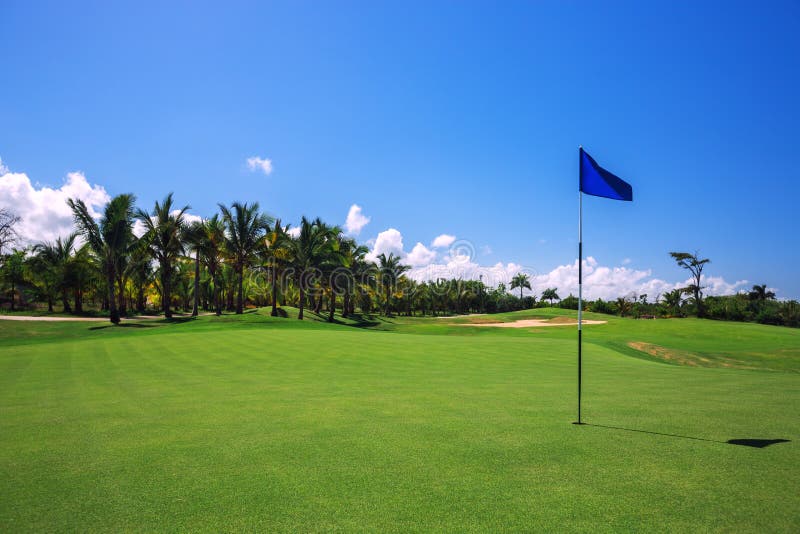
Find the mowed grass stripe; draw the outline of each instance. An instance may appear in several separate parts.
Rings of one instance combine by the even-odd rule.
[[[748,529],[791,530],[797,526],[797,423],[798,393],[796,374],[686,368],[633,359],[599,345],[586,344],[586,415],[589,422],[716,440],[706,441],[570,424],[575,417],[575,340],[529,336],[440,336],[313,328],[189,326],[141,336],[116,334],[87,340],[9,347],[0,357],[0,367],[26,368],[0,392],[1,526],[7,529],[142,530],[422,530],[641,529]],[[764,449],[736,447],[716,442],[741,437],[783,437],[794,441]]]

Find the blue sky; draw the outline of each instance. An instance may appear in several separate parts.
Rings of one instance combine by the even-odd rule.
[[[577,242],[577,149],[581,144],[598,162],[634,185],[633,204],[588,197],[584,199],[584,252],[595,259],[599,286],[614,277],[614,290],[639,291],[651,279],[677,284],[686,278],[668,257],[669,250],[697,250],[713,260],[707,272],[720,279],[719,292],[765,282],[785,298],[800,298],[796,206],[800,189],[796,167],[800,105],[796,97],[800,68],[799,3],[598,2],[358,2],[150,3],[53,3],[4,1],[0,9],[0,158],[11,173],[24,173],[35,187],[61,188],[70,172],[80,171],[87,182],[112,194],[134,192],[145,207],[169,191],[203,217],[212,214],[218,201],[256,200],[270,213],[294,224],[303,214],[342,224],[352,203],[371,219],[357,237],[365,242],[394,227],[401,235],[406,254],[420,241],[434,264],[447,264],[448,251],[430,246],[435,237],[445,233],[474,244],[476,265],[520,266],[556,284],[559,268],[575,262]],[[253,155],[272,160],[271,174],[250,170],[245,162]]]

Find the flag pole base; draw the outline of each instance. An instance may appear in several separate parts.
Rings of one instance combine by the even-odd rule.
[[[583,425],[587,424],[585,422],[577,421],[576,422],[572,422],[571,424],[576,425]]]

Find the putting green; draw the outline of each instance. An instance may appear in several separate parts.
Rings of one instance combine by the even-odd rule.
[[[471,318],[363,320],[360,328],[271,318],[255,313],[115,329],[91,323],[0,323],[0,530],[208,530],[383,530],[696,530],[797,531],[800,526],[800,379],[798,330],[706,321],[637,321],[608,318],[609,324],[587,326],[585,350],[585,426],[575,426],[575,328],[469,328],[449,323],[469,322]],[[656,361],[659,357],[627,345],[633,341],[712,358],[708,366]],[[556,309],[495,316],[504,321],[569,314]],[[790,440],[761,448],[726,443],[751,439]],[[733,359],[764,370],[724,368],[724,358]]]

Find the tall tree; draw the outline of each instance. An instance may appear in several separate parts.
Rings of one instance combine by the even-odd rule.
[[[681,289],[676,289],[665,293],[662,298],[664,306],[666,307],[668,312],[675,314],[673,315],[681,316],[681,308],[683,292]]]
[[[46,242],[35,245],[32,250],[35,262],[42,276],[48,280],[52,289],[60,293],[64,313],[71,313],[69,298],[68,269],[73,256],[77,233],[73,233],[63,239],[59,237],[53,242]],[[51,297],[48,301],[48,310],[52,312],[52,300]]]
[[[0,270],[0,274],[5,281],[10,285],[10,310],[15,312],[15,300],[21,300],[16,298],[18,293],[17,289],[20,284],[24,282],[25,266],[25,250],[14,250],[5,257],[2,266]]]
[[[379,273],[380,280],[384,290],[385,305],[384,306],[384,314],[388,316],[391,295],[391,291],[397,284],[399,278],[402,274],[410,269],[411,267],[401,264],[401,258],[391,253],[387,257],[384,252],[377,256]]]
[[[304,216],[299,227],[300,231],[297,237],[285,242],[288,250],[295,281],[299,290],[299,312],[298,319],[303,320],[306,295],[306,291],[316,273],[317,265],[326,255],[335,237],[327,226],[322,224],[320,220],[310,221]]]
[[[519,288],[520,292],[520,301],[523,297],[523,288],[531,290],[530,278],[528,274],[523,273],[519,272],[511,280],[510,290],[511,289]]]
[[[685,252],[669,252],[670,256],[676,261],[679,266],[687,270],[691,273],[694,282],[686,288],[687,293],[692,293],[697,310],[697,317],[704,317],[704,310],[702,298],[702,273],[706,264],[710,263],[711,259],[700,259],[698,251],[693,254]]]
[[[205,223],[202,221],[196,221],[186,227],[184,234],[185,241],[190,251],[194,252],[195,256],[194,261],[193,294],[192,316],[195,317],[199,315],[200,278],[201,256],[207,245],[207,235]]]
[[[261,251],[265,266],[269,269],[271,290],[271,316],[278,316],[277,307],[279,281],[278,283],[279,276],[288,264],[290,257],[290,250],[291,238],[287,233],[288,227],[283,227],[280,219],[276,219],[273,225],[266,234],[264,240],[264,246]]]
[[[762,302],[775,299],[775,293],[771,291],[767,290],[767,286],[765,284],[761,285],[754,285],[752,289],[748,294],[748,297],[752,300]]]
[[[113,198],[105,207],[99,223],[94,220],[85,204],[82,200],[67,199],[68,204],[72,210],[77,228],[97,257],[106,279],[110,319],[113,324],[118,324],[121,320],[115,300],[114,290],[117,270],[123,258],[128,254],[130,245],[133,239],[132,227],[133,223],[135,197],[130,194],[122,194]]]
[[[128,263],[128,274],[134,286],[137,312],[141,314],[145,313],[146,303],[145,293],[147,288],[152,282],[153,270],[152,259],[148,244],[143,238],[139,238],[132,244],[130,260]]]
[[[213,285],[213,299],[216,316],[220,316],[222,311],[221,292],[223,284],[221,273],[223,263],[223,251],[225,243],[225,224],[216,213],[210,218],[204,221],[204,236],[202,250],[202,257],[207,269]]]
[[[237,276],[238,292],[236,306],[236,314],[242,314],[244,302],[243,291],[243,275],[245,267],[250,265],[255,258],[262,237],[272,222],[272,218],[259,212],[259,206],[258,202],[251,204],[235,202],[229,208],[223,204],[219,205],[226,228],[226,239],[225,244]]]
[[[0,254],[2,254],[4,249],[12,247],[16,243],[18,236],[17,237],[16,227],[21,219],[15,212],[8,208],[4,207],[0,207]]]
[[[356,276],[363,271],[364,257],[369,251],[367,247],[357,244],[354,239],[339,236],[339,252],[342,258],[342,265],[348,269],[343,273],[344,277],[337,277],[333,282],[341,284],[345,287],[336,288],[342,292],[342,316],[346,317],[352,313],[351,309],[353,297],[353,293],[357,280]]]
[[[152,211],[148,213],[141,209],[137,210],[137,217],[144,225],[146,232],[143,237],[154,259],[159,262],[162,293],[162,308],[166,318],[172,318],[171,304],[173,268],[175,263],[184,253],[183,233],[185,228],[185,212],[189,209],[188,205],[176,210],[173,205],[173,193],[169,193],[160,204],[157,200]]]
[[[552,307],[554,300],[561,300],[557,292],[557,288],[548,288],[543,291],[542,295],[541,300],[549,300]]]

